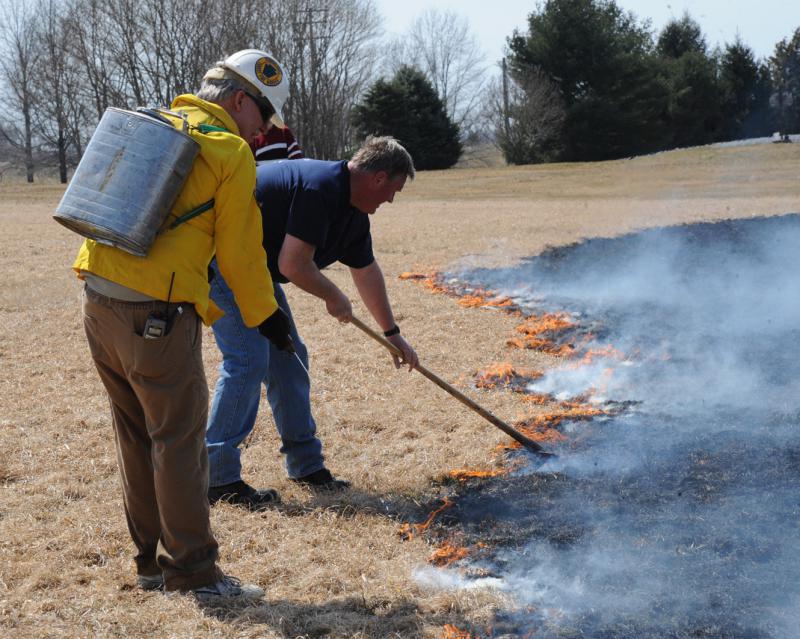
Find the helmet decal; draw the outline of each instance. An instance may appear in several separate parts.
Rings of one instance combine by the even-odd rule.
[[[276,86],[281,83],[283,75],[280,66],[276,61],[268,57],[262,57],[257,60],[255,67],[255,73],[257,78],[264,84],[271,87]]]

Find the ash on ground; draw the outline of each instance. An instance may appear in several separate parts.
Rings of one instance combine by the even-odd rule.
[[[604,343],[631,357],[557,369],[532,383],[529,391],[573,396],[600,392],[606,401],[635,402],[631,409],[609,419],[573,423],[555,461],[540,466],[532,460],[508,476],[473,481],[454,489],[453,504],[437,521],[442,530],[456,531],[465,545],[480,547],[465,572],[495,578],[517,600],[515,609],[499,615],[490,633],[535,637],[649,638],[654,637],[796,638],[800,617],[800,304],[800,215],[672,227],[550,250],[512,269],[459,272],[460,280],[505,294],[530,312],[565,312],[605,326]]]

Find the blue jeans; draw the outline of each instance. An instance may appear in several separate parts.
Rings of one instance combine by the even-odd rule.
[[[280,451],[285,455],[287,473],[292,478],[302,477],[325,467],[321,441],[316,437],[316,425],[310,409],[310,379],[295,357],[276,348],[254,328],[248,328],[243,321],[232,292],[222,277],[214,259],[211,264],[214,275],[209,296],[226,314],[211,326],[223,358],[215,390],[206,433],[210,472],[210,486],[222,486],[241,479],[240,445],[253,429],[259,405],[261,382],[265,384],[268,399],[282,444]],[[290,316],[292,337],[298,355],[308,369],[308,351],[299,336],[284,293],[278,283],[274,283],[276,302]]]

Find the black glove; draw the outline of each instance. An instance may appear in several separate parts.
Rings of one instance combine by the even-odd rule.
[[[275,312],[262,322],[258,327],[259,332],[266,338],[272,342],[272,344],[280,350],[289,353],[294,353],[295,349],[293,341],[290,334],[291,327],[289,317],[280,307]]]

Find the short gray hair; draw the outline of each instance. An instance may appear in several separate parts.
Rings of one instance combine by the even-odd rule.
[[[374,173],[380,171],[385,171],[391,180],[403,176],[413,180],[415,176],[415,170],[412,157],[406,149],[394,138],[390,136],[368,136],[350,160],[356,168],[362,171]]]
[[[240,91],[248,92],[243,84],[233,79],[214,79],[204,78],[202,82],[201,87],[196,94],[197,97],[206,101],[219,104],[229,97]]]

